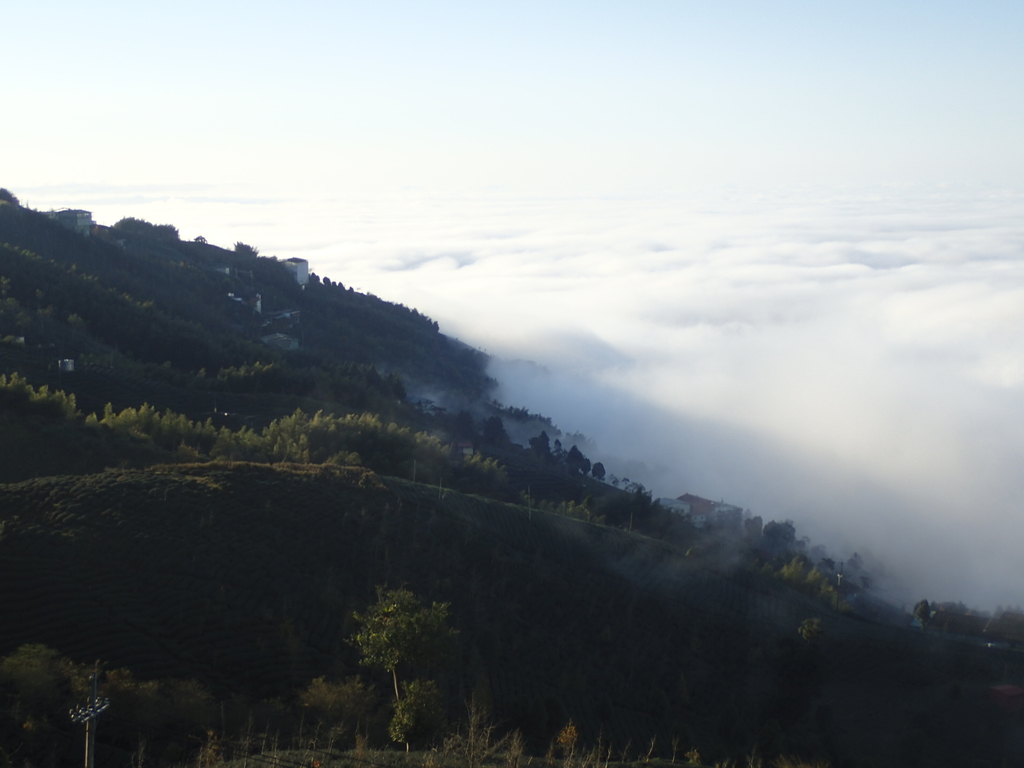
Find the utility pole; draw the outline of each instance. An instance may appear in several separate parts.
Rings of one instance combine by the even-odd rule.
[[[69,714],[74,723],[85,723],[86,727],[85,740],[85,768],[95,768],[96,721],[101,713],[106,710],[110,703],[109,699],[99,699],[97,693],[97,684],[98,672],[94,670],[92,677],[92,692],[90,701],[85,704],[70,710]]]
[[[838,612],[839,608],[841,585],[843,577],[843,563],[844,562],[840,561],[839,568],[839,572],[837,575],[836,605],[836,611]]]

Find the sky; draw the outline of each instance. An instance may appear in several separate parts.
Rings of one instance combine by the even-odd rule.
[[[83,207],[104,225],[134,215],[228,247],[240,239],[271,255],[307,257],[314,272],[432,315],[447,332],[492,353],[502,400],[550,415],[563,430],[584,432],[611,472],[643,481],[659,497],[689,492],[738,504],[767,519],[794,519],[799,530],[844,557],[854,550],[878,562],[893,597],[961,600],[983,607],[1024,604],[1024,490],[1021,478],[1024,350],[1024,4],[1005,2],[560,2],[198,3],[44,2],[5,7],[2,37],[9,73],[0,83],[0,183],[33,208]]]

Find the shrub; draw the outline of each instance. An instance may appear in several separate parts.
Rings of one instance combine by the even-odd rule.
[[[406,744],[407,748],[412,744],[423,745],[428,743],[439,734],[444,722],[440,692],[436,682],[429,680],[413,680],[403,684],[403,697],[396,703],[394,716],[389,726],[389,734],[395,742]]]
[[[299,695],[298,699],[301,705],[312,713],[322,725],[326,726],[334,736],[354,736],[362,729],[376,706],[376,697],[358,676],[353,676],[337,682],[328,682],[325,677],[315,678]]]
[[[81,667],[60,656],[57,651],[42,644],[26,644],[18,648],[15,652],[0,660],[0,683],[10,688],[30,711],[43,712],[57,707],[68,700],[73,690],[84,691],[86,675]]]

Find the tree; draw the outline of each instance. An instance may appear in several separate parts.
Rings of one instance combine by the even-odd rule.
[[[529,439],[529,444],[531,448],[537,456],[543,459],[549,459],[551,456],[550,439],[545,430],[537,436]]]
[[[913,611],[914,617],[918,619],[923,627],[926,625],[931,616],[931,610],[929,602],[925,599],[923,599],[916,604]]]
[[[598,480],[603,482],[606,472],[605,468],[602,462],[597,462],[592,465],[591,474]]]
[[[355,613],[354,618],[363,627],[352,638],[362,653],[361,665],[375,667],[391,673],[397,703],[401,702],[398,673],[399,667],[431,666],[442,662],[449,654],[451,638],[457,633],[447,625],[449,604],[435,602],[429,607],[423,606],[411,591],[404,589],[389,589],[377,587],[378,602],[362,614]]]
[[[176,241],[180,238],[177,228],[171,224],[155,225],[145,220],[132,217],[125,217],[114,224],[112,228],[125,233],[165,241]]]
[[[566,466],[569,473],[574,475],[579,474],[587,475],[591,469],[591,464],[589,460],[578,448],[576,445],[573,445],[566,456]]]
[[[778,570],[777,577],[795,587],[799,587],[805,582],[806,576],[806,568],[807,562],[805,557],[801,555],[795,555],[791,561]]]
[[[0,660],[0,682],[14,690],[25,706],[45,708],[56,706],[61,699],[65,683],[73,673],[73,666],[56,651],[42,644],[26,644]]]
[[[798,632],[806,643],[811,644],[816,643],[823,633],[820,618],[805,619],[798,628]]]
[[[564,464],[566,457],[566,452],[563,447],[560,440],[556,438],[551,449],[551,453],[556,462]]]
[[[256,258],[259,253],[258,248],[239,241],[234,244],[234,252],[241,256],[252,258]]]
[[[607,524],[631,531],[635,529],[646,530],[651,519],[654,508],[650,492],[641,484],[626,480],[625,489],[629,494],[610,494],[600,497],[595,511],[599,517],[604,517]]]
[[[500,446],[508,444],[509,438],[507,433],[504,427],[502,419],[498,416],[492,416],[483,422],[482,435],[483,441],[490,445]]]
[[[777,553],[785,551],[790,548],[795,541],[795,527],[792,521],[787,520],[781,523],[775,521],[771,521],[764,526],[762,533],[762,539],[772,551]]]

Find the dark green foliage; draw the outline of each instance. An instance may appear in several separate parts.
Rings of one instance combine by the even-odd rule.
[[[1002,740],[975,738],[988,727],[1003,735],[981,705],[988,680],[1024,674],[1018,654],[966,646],[957,663],[932,635],[870,625],[830,613],[822,616],[823,640],[812,650],[793,630],[821,606],[773,578],[699,563],[668,544],[606,528],[485,500],[343,467],[210,464],[118,471],[77,478],[49,478],[0,487],[0,655],[10,655],[23,643],[43,643],[82,664],[104,658],[109,668],[132,668],[116,717],[164,699],[144,686],[151,680],[196,678],[215,700],[224,701],[227,727],[243,731],[249,711],[289,733],[299,726],[279,713],[317,678],[345,681],[359,672],[357,651],[345,641],[358,629],[349,618],[374,600],[376,583],[412,584],[425,603],[450,603],[450,625],[458,630],[453,664],[437,671],[446,712],[460,713],[472,690],[485,693],[502,728],[521,728],[532,751],[542,753],[571,718],[583,744],[646,745],[655,734],[662,756],[676,734],[718,761],[742,759],[777,722],[786,739],[777,748],[813,755],[826,745],[849,760],[866,753],[885,766],[885,749],[903,730],[908,711],[936,723],[923,751],[925,764],[943,765],[967,755],[989,759]],[[19,724],[3,741],[9,752],[41,757],[45,741],[31,741]],[[139,731],[117,726],[113,708],[99,733],[121,734],[134,750]],[[368,733],[385,743],[387,714],[367,713]],[[173,695],[202,713],[210,700],[183,687]],[[72,738],[64,700],[51,719]],[[393,682],[382,674],[366,679],[384,698]],[[832,705],[837,728],[813,714],[821,702]],[[958,700],[945,695],[953,679],[965,692]],[[861,724],[849,732],[839,728],[848,718]],[[249,701],[236,716],[231,701]],[[219,710],[213,706],[213,726],[220,728]],[[258,704],[273,697],[286,704]]]
[[[795,541],[795,527],[792,521],[788,520],[781,522],[771,521],[764,525],[762,532],[762,540],[767,547],[774,553],[781,553],[786,551],[792,546]]]
[[[542,431],[538,436],[529,439],[529,445],[538,458],[545,461],[551,461],[552,455],[549,436],[547,435],[546,431]]]
[[[631,484],[627,493],[617,494],[612,494],[602,497],[597,506],[598,513],[611,525],[629,530],[650,531],[655,521],[656,514],[661,511],[660,507],[656,508],[651,497],[651,493],[639,484]]]
[[[239,241],[234,244],[233,250],[236,254],[244,258],[254,259],[258,257],[259,253],[258,248]]]
[[[171,455],[147,444],[141,444],[127,435],[103,434],[98,430],[88,428],[77,410],[75,397],[59,391],[53,393],[45,386],[35,389],[16,373],[8,377],[0,373],[0,430],[4,434],[0,444],[0,482],[13,482],[44,474],[97,472],[110,465],[139,466],[170,460]]]
[[[0,659],[0,701],[13,699],[17,704],[10,712],[22,733],[19,742],[14,742],[16,752],[23,755],[26,750],[42,752],[72,740],[67,730],[69,709],[84,702],[91,692],[92,665],[76,663],[52,648],[41,644],[26,644]],[[111,701],[102,719],[102,730],[107,744],[137,742],[140,734],[161,739],[169,732],[189,741],[206,732],[215,722],[218,707],[210,693],[194,680],[140,680],[128,669],[100,670],[98,695]]]
[[[194,371],[204,368],[211,370],[242,363],[258,349],[240,339],[217,335],[195,321],[174,316],[158,308],[153,301],[143,301],[115,287],[106,286],[94,277],[79,271],[76,265],[68,267],[25,251],[0,245],[0,259],[5,275],[11,280],[10,297],[18,304],[9,306],[0,317],[0,332],[40,336],[62,342],[67,355],[101,350],[99,345],[117,346],[123,355],[158,364],[168,362],[176,369]],[[80,324],[87,332],[74,337],[60,321],[73,316],[81,318]],[[210,323],[215,328],[226,330],[223,323]],[[17,310],[21,310],[25,319],[18,323]]]
[[[547,431],[543,430],[538,436],[529,439],[528,443],[536,461],[541,465],[558,470],[571,477],[585,477],[590,474],[592,467],[590,460],[580,451],[577,445],[572,445],[568,452],[564,448],[560,439],[556,438],[553,445]],[[500,424],[492,426],[492,430],[501,425]],[[494,445],[495,441],[487,441]]]
[[[926,625],[931,617],[932,613],[931,607],[928,600],[923,599],[914,606],[913,612],[913,616],[920,621],[922,626]]]
[[[435,740],[441,731],[444,721],[442,700],[437,683],[431,680],[413,680],[403,683],[401,699],[396,703],[394,716],[389,725],[389,733],[393,741],[408,745],[426,746]]]
[[[80,681],[82,676],[79,669],[52,649],[40,644],[27,644],[0,660],[0,685],[13,692],[29,711],[44,712],[70,699],[72,691],[72,680],[76,678]]]
[[[126,217],[113,224],[113,228],[119,232],[140,237],[166,241],[176,241],[180,238],[177,228],[170,224],[156,225],[141,219]]]
[[[0,467],[0,481],[13,481],[56,471],[97,471],[110,464],[127,463],[138,466],[160,462],[214,460],[348,464],[360,464],[384,474],[411,476],[415,467],[418,480],[433,484],[445,479],[447,486],[503,498],[508,495],[506,474],[495,460],[475,455],[466,460],[451,456],[439,439],[388,423],[371,414],[335,416],[318,412],[311,417],[300,410],[270,423],[264,430],[216,428],[209,418],[199,423],[169,410],[161,412],[147,404],[115,411],[109,403],[100,415],[84,417],[77,411],[75,398],[43,387],[37,390],[16,374],[9,378],[0,373],[0,423],[7,422],[7,440],[0,442],[0,458],[9,453],[11,458]],[[57,446],[37,442],[38,429],[33,429],[41,418],[49,428],[48,441],[57,441]],[[87,454],[75,454],[73,448],[83,442],[93,446]]]
[[[74,395],[67,395],[61,391],[51,393],[45,385],[37,391],[21,376],[14,374],[8,377],[0,373],[0,414],[14,413],[37,416],[50,420],[61,421],[79,416]]]
[[[423,606],[410,590],[377,587],[377,602],[362,613],[355,613],[354,618],[362,627],[352,638],[362,654],[361,665],[383,669],[393,676],[396,700],[401,700],[397,671],[399,667],[412,668],[438,666],[450,655],[453,631],[448,625],[448,604],[435,602],[430,607]],[[407,713],[408,718],[415,719],[419,705],[415,704]],[[409,741],[405,738],[396,740]]]
[[[803,640],[809,644],[816,643],[821,637],[823,633],[821,621],[819,618],[813,618],[802,621],[798,629],[798,632]]]
[[[540,688],[560,698],[556,688],[564,682],[566,702],[576,701],[584,687],[604,678],[619,706],[646,712],[647,704],[629,694],[628,660],[597,662],[612,649],[601,644],[601,628],[610,623],[622,648],[642,646],[652,659],[681,641],[676,622],[663,623],[666,634],[643,635],[641,627],[658,612],[637,606],[622,579],[601,572],[571,530],[558,533],[570,521],[535,513],[531,523],[523,510],[448,494],[440,502],[430,488],[401,482],[389,493],[372,476],[354,470],[210,465],[127,473],[113,472],[88,478],[37,481],[7,488],[0,496],[0,509],[15,517],[0,547],[0,611],[12,618],[0,630],[0,644],[34,626],[46,628],[41,639],[58,649],[72,638],[94,638],[84,657],[102,656],[118,667],[130,663],[140,675],[190,678],[200,672],[215,690],[278,695],[342,665],[340,676],[354,674],[357,656],[343,641],[352,634],[344,618],[365,605],[364,593],[390,571],[395,579],[418,585],[430,602],[452,602],[451,619],[460,630],[455,665],[445,671],[446,690],[474,677],[466,656],[480,653],[488,668],[507,669],[511,688],[494,696],[504,718],[509,698]],[[129,583],[145,601],[112,592],[103,600],[133,627],[111,646],[103,638],[110,614],[84,617],[72,608],[83,594],[105,594],[118,583]],[[62,590],[44,595],[24,587],[44,573],[60,577]],[[643,663],[632,672],[643,685],[654,685],[659,670]],[[39,603],[39,612],[10,603],[24,595]],[[111,553],[102,572],[92,568],[99,552]],[[35,566],[19,554],[39,552]],[[302,669],[306,680],[289,681]],[[196,589],[197,578],[212,589]],[[587,587],[570,586],[583,577]]]
[[[494,402],[495,407],[498,407],[501,414],[508,419],[516,422],[527,423],[537,422],[547,427],[553,427],[551,418],[540,414],[536,414],[523,407],[503,406]]]
[[[567,470],[570,474],[579,474],[586,475],[590,473],[591,469],[591,462],[579,450],[577,446],[573,445],[570,449],[565,458],[565,462]]]
[[[80,701],[86,675],[97,657],[105,662],[101,692],[114,702],[101,730],[107,765],[138,765],[140,737],[159,745],[153,764],[213,764],[252,717],[265,727],[296,736],[308,718],[352,746],[358,733],[381,745],[390,736],[425,742],[436,736],[440,714],[459,712],[471,693],[486,700],[501,728],[521,728],[534,752],[543,753],[570,721],[580,744],[608,744],[620,752],[658,743],[664,757],[674,736],[726,764],[759,750],[768,761],[783,750],[885,766],[893,744],[912,736],[920,764],[999,764],[1006,733],[978,704],[992,679],[1024,677],[1017,655],[979,647],[951,656],[931,633],[905,633],[843,618],[816,602],[829,596],[828,574],[786,551],[796,540],[790,521],[764,526],[765,541],[780,553],[758,574],[732,566],[742,545],[696,536],[634,482],[617,492],[599,482],[606,475],[544,417],[481,401],[489,386],[482,354],[441,335],[435,322],[415,311],[316,278],[303,291],[280,263],[239,242],[234,251],[179,240],[176,228],[128,219],[83,239],[0,193],[0,374],[0,482],[49,474],[80,473],[0,486],[0,681],[0,741],[20,764],[57,765],[74,745],[66,710]],[[397,679],[363,669],[350,639],[378,583],[409,584],[431,605],[452,606],[445,619],[458,632],[451,665],[430,670],[427,655],[403,667],[404,676],[436,673],[437,687],[412,680],[393,714],[377,704]],[[302,318],[283,330],[302,338],[302,349],[283,353],[258,342],[265,329],[251,301],[260,292],[265,313],[298,309]],[[433,416],[402,404],[407,390],[453,392],[467,410]],[[546,430],[525,450],[509,443],[505,425]],[[483,443],[489,453],[456,460],[446,450],[455,439]],[[823,641],[802,644],[793,629],[817,612]],[[79,371],[60,380],[56,359],[75,357]],[[528,503],[522,507],[463,495],[452,488]]]
[[[139,680],[131,670],[122,668],[104,671],[100,688],[100,695],[111,700],[112,712],[151,732],[172,729],[194,734],[200,734],[216,722],[218,711],[217,701],[204,686],[195,680],[166,679],[162,680]],[[108,727],[119,725],[109,717],[103,724]]]
[[[782,558],[776,558],[773,562],[764,564],[761,568],[761,572],[766,575],[771,575],[795,589],[818,600],[833,610],[849,611],[850,607],[846,602],[840,599],[836,588],[833,584],[833,578],[818,567],[813,567],[810,561],[805,555],[799,554],[786,561]]]
[[[322,675],[314,679],[299,695],[299,702],[333,738],[347,740],[364,731],[368,722],[377,706],[377,695],[357,676],[351,676],[339,681],[329,681]]]
[[[490,417],[484,421],[482,429],[482,438],[485,443],[494,446],[506,446],[510,441],[500,416],[495,415]]]
[[[354,366],[386,366],[390,376],[380,378],[380,393],[387,391],[391,404],[405,395],[402,379],[479,396],[492,384],[483,372],[485,356],[440,334],[435,324],[414,310],[318,282],[302,290],[276,260],[255,257],[254,250],[239,254],[198,243],[181,242],[172,229],[129,218],[89,239],[79,238],[35,211],[4,205],[0,211],[0,273],[9,280],[7,296],[17,302],[0,314],[0,338],[8,334],[34,336],[34,341],[64,345],[63,355],[110,355],[160,365],[168,361],[174,370],[186,374],[273,363],[290,369],[284,387],[274,392],[336,400],[355,410],[385,406],[352,382]],[[244,297],[262,293],[264,314],[283,309],[301,310],[302,351],[285,354],[260,344],[262,318],[245,304],[230,300],[229,293]],[[75,314],[82,321],[79,332],[71,334],[65,319]],[[205,382],[192,380],[186,386],[203,386]]]

